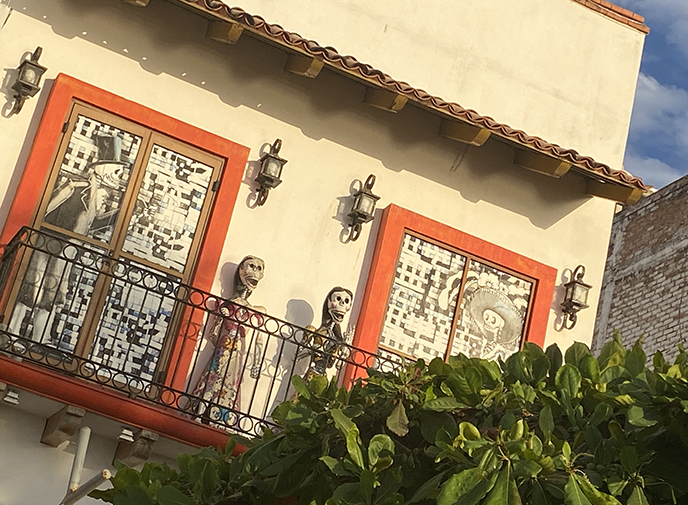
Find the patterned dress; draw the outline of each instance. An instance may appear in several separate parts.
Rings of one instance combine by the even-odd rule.
[[[240,410],[241,396],[240,386],[243,376],[242,372],[246,354],[246,345],[245,338],[247,333],[251,328],[241,323],[247,321],[251,318],[252,313],[249,309],[233,304],[226,304],[221,307],[220,311],[222,319],[219,334],[217,338],[215,350],[194,389],[192,394],[214,404],[201,415],[211,421],[232,424],[236,422],[230,412]]]

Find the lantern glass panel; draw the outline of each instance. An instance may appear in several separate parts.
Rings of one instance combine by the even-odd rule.
[[[587,301],[589,289],[588,287],[582,284],[576,283],[573,292],[573,301],[574,301],[580,304],[587,304]]]
[[[372,216],[374,212],[376,200],[372,198],[364,193],[360,195],[358,201],[357,210],[364,214],[368,216]]]
[[[281,172],[282,166],[282,162],[271,157],[268,157],[265,166],[264,171],[266,174],[276,178],[279,178]]]
[[[35,68],[31,67],[30,65],[26,65],[22,71],[21,80],[36,86],[39,78]]]
[[[567,283],[565,286],[566,289],[564,298],[564,302],[573,300],[573,295],[574,287],[572,283]]]

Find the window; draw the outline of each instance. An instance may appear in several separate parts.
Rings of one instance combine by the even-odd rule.
[[[1,239],[5,245],[21,226],[31,226],[58,238],[64,250],[54,255],[38,250],[24,260],[4,318],[12,332],[64,351],[151,380],[164,353],[170,354],[173,334],[168,327],[175,309],[173,285],[190,284],[206,291],[213,280],[248,153],[248,149],[66,76],[60,74],[54,84]],[[88,251],[117,260],[117,269],[135,264],[137,275],[151,276],[157,287],[145,290],[61,259],[65,255],[64,244],[74,244],[73,251]],[[213,214],[213,206],[223,210]]]
[[[386,350],[413,358],[432,359],[462,352],[466,355],[494,359],[498,356],[504,357],[519,349],[525,339],[543,345],[556,276],[555,269],[395,205],[391,205],[384,210],[356,330],[355,345],[369,351]]]
[[[438,356],[445,359],[448,355],[462,353],[469,356],[489,359],[504,358],[520,348],[529,308],[530,297],[534,281],[492,265],[469,254],[437,243],[427,238],[405,231],[402,240],[380,340],[380,347],[417,359],[422,357],[427,362]]]

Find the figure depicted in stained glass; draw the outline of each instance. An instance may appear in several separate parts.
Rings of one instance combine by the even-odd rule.
[[[97,150],[96,159],[87,164],[83,174],[74,174],[64,171],[64,181],[54,188],[45,212],[44,222],[80,236],[98,237],[98,230],[111,230],[120,208],[111,208],[105,203],[111,199],[110,192],[124,192],[131,167],[131,162],[120,160],[122,139],[115,134],[101,134],[94,137],[93,142]],[[26,312],[31,310],[32,325],[30,333],[32,340],[55,344],[49,334],[54,308],[64,304],[70,280],[70,264],[56,256],[52,256],[37,250],[32,257],[18,296],[17,305],[10,324],[10,332],[20,334]]]
[[[315,375],[325,375],[328,369],[336,365],[337,357],[344,351],[346,340],[340,326],[352,306],[353,294],[351,290],[341,287],[335,287],[328,294],[323,304],[321,325],[318,329],[313,331],[309,340],[309,348],[300,356],[309,356],[310,362],[306,374],[307,381]]]
[[[243,377],[242,370],[247,366],[253,379],[259,377],[263,351],[263,339],[261,333],[252,328],[262,323],[261,313],[265,313],[264,307],[250,305],[247,300],[264,275],[264,261],[254,256],[246,256],[239,264],[234,277],[234,292],[229,302],[222,305],[219,310],[220,315],[216,319],[210,331],[210,340],[215,346],[214,352],[191,394],[219,406],[203,413],[205,418],[211,421],[229,421],[229,409],[236,410],[240,408],[241,396],[240,388]],[[248,348],[253,340],[253,347],[248,357]]]

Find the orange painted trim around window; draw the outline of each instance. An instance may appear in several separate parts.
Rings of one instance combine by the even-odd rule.
[[[54,154],[60,140],[62,127],[68,116],[74,98],[226,159],[220,185],[200,249],[194,274],[191,284],[196,288],[207,291],[211,288],[217,268],[249,153],[249,148],[208,132],[64,74],[59,74],[54,82],[14,199],[0,237],[0,244],[6,245],[21,227],[32,224],[45,187],[45,182],[51,170]]]
[[[411,231],[514,271],[535,280],[532,310],[525,333],[527,341],[544,346],[550,307],[555,287],[557,273],[556,269],[436,221],[392,204],[384,210],[378,234],[367,283],[356,327],[354,345],[372,353],[376,353],[387,309],[389,293],[393,282],[400,249],[405,231]]]

